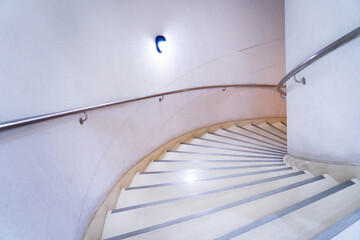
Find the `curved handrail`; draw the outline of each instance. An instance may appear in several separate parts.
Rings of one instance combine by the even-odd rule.
[[[265,88],[275,88],[277,85],[255,84],[236,84],[234,85],[218,85],[189,88],[178,90],[160,93],[132,99],[122,100],[95,105],[79,108],[52,113],[41,115],[20,119],[10,121],[6,122],[0,123],[0,131],[7,129],[14,128],[39,122],[61,117],[78,113],[83,113],[94,110],[111,106],[121,104],[133,102],[153,98],[158,97],[162,97],[158,100],[161,102],[163,98],[163,96],[180,93],[193,91],[207,89],[222,88],[224,92],[228,88],[244,88],[248,87]],[[79,118],[80,124],[82,124],[87,120],[87,116],[85,113],[86,117],[85,119]]]
[[[354,39],[360,35],[360,27],[359,27],[347,34],[330,44],[311,56],[293,69],[282,78],[277,85],[277,91],[279,91],[281,95],[282,95],[286,96],[286,92],[282,91],[281,89],[283,86],[289,79],[308,66],[322,57],[331,52],[337,48]],[[299,81],[297,82],[301,82],[303,81]]]

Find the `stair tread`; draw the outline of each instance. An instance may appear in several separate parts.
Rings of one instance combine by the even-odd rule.
[[[272,167],[247,168],[235,168],[239,166],[229,166],[234,168],[232,169],[223,170],[215,171],[217,170],[209,171],[196,171],[192,170],[188,171],[181,171],[168,173],[150,174],[146,174],[146,172],[142,174],[136,174],[132,181],[130,186],[132,187],[144,185],[155,184],[159,184],[171,182],[189,181],[193,181],[197,179],[204,179],[213,178],[232,175],[237,174],[245,174],[251,172],[260,172],[275,169],[285,168],[290,166],[284,163],[280,163],[284,165]],[[256,166],[255,164],[251,166]],[[259,165],[262,166],[263,164]]]
[[[223,179],[214,181],[198,182],[191,183],[178,185],[174,188],[174,186],[167,186],[155,188],[147,188],[132,190],[127,190],[123,189],[118,199],[117,208],[129,206],[129,205],[140,204],[148,202],[161,200],[169,198],[182,196],[196,193],[200,192],[213,190],[219,188],[226,187],[237,184],[246,183],[251,181],[255,181],[261,179],[273,177],[298,172],[294,170],[284,170],[286,171],[281,171],[262,174],[251,175],[239,177]]]
[[[213,153],[234,154],[242,155],[263,156],[272,156],[279,157],[277,156],[282,156],[285,154],[278,153],[264,152],[256,151],[249,149],[238,149],[230,147],[221,147],[209,146],[201,144],[183,143],[177,146],[174,150],[175,151],[187,151],[194,152],[209,153]]]
[[[336,239],[351,239],[355,236],[360,236],[360,208],[357,208],[357,209],[332,225],[312,239],[315,240]]]
[[[287,134],[285,134],[282,130],[277,128],[270,124],[266,123],[262,123],[258,125],[257,126],[274,134],[280,137],[287,139]]]
[[[233,127],[226,129],[219,129],[213,133],[223,136],[228,137],[229,137],[243,141],[249,142],[253,144],[256,144],[268,147],[268,148],[273,149],[284,151],[286,151],[286,146],[270,140],[262,138],[254,134],[252,134],[246,133],[247,138],[236,133],[239,133],[245,135],[242,131],[246,131],[244,130],[240,131],[241,129],[234,126]]]
[[[237,239],[255,239],[260,236],[267,239],[310,239],[314,237],[318,234],[358,208],[360,207],[360,186],[359,182],[355,180],[356,184],[333,194],[291,213],[268,223],[258,228],[248,232],[236,238]]]
[[[276,140],[273,138],[265,136],[260,136],[263,135],[262,132],[259,131],[259,129],[254,130],[256,131],[250,130],[254,132],[247,131],[249,130],[249,129],[239,126],[233,126],[229,128],[225,130],[227,130],[235,133],[235,135],[240,136],[239,134],[241,134],[245,136],[247,136],[247,138],[251,137],[251,138],[255,139],[262,141],[262,142],[275,147],[279,147],[286,148],[286,140],[285,142],[283,141]]]
[[[171,236],[179,239],[198,238],[212,238],[227,232],[237,226],[244,225],[268,214],[276,211],[314,195],[337,184],[335,181],[327,177],[327,178],[272,195],[236,206],[212,213],[201,217],[186,221],[167,227],[162,228],[142,234],[136,236],[142,238],[161,239],[162,234],[166,232],[166,236]],[[211,208],[219,207],[221,203],[212,202],[200,201],[196,205],[196,210],[192,209],[195,205],[189,204],[184,204],[185,208],[180,209],[173,207],[163,209],[157,205],[156,210],[151,207],[143,209],[140,215],[136,214],[137,211],[129,211],[122,215],[113,214],[109,215],[107,230],[105,237],[110,237],[163,223],[172,220],[187,216],[195,213],[194,211],[200,212],[208,210]],[[117,220],[111,220],[123,217],[123,221],[121,221],[121,227]],[[223,222],[227,222],[226,226],[223,224],[221,228],[215,227]],[[242,198],[235,199],[231,198],[229,202],[233,202]],[[173,234],[174,229],[178,235]],[[206,225],[204,221],[206,217]],[[222,197],[220,193],[218,196]]]
[[[235,160],[226,161],[222,160],[217,161],[215,160],[206,161],[208,160],[198,161],[186,161],[180,162],[162,162],[162,160],[158,161],[154,160],[146,169],[146,172],[153,171],[171,171],[191,169],[200,169],[209,168],[224,167],[241,166],[245,167],[248,166],[268,164],[278,164],[284,162],[281,160],[241,160],[244,161],[251,161],[249,162],[238,162]],[[215,161],[217,162],[210,162]]]
[[[245,146],[252,147],[261,148],[270,150],[275,151],[285,152],[287,150],[285,149],[273,146],[249,139],[243,137],[239,139],[239,136],[234,136],[234,134],[231,134],[223,130],[220,129],[213,133],[208,132],[201,136],[201,138],[219,141],[225,142],[233,144],[240,144]]]
[[[278,122],[272,123],[273,126],[285,132],[287,132],[287,126],[286,126],[282,123],[280,121]]]
[[[300,175],[289,178],[281,179],[276,181],[259,184],[255,188],[251,186],[236,189],[197,197],[193,198],[175,201],[153,206],[131,210],[124,212],[120,212],[109,215],[108,221],[124,222],[123,221],[139,218],[136,216],[146,216],[147,220],[143,218],[142,219],[144,225],[148,222],[149,224],[159,223],[184,216],[190,215],[196,212],[204,211],[216,207],[232,202],[237,199],[241,199],[272,190],[289,185],[289,184],[301,181],[313,177],[305,174]],[[111,224],[107,226],[111,228]],[[155,218],[158,220],[151,220]]]
[[[272,137],[265,136],[265,134],[259,129],[251,125],[247,125],[243,126],[233,126],[227,129],[228,130],[245,135],[249,137],[255,138],[269,143],[274,144],[281,147],[286,147],[286,141],[281,141]],[[250,130],[250,128],[252,132],[246,130]]]
[[[195,138],[188,140],[188,142],[187,143],[204,145],[209,146],[224,148],[229,148],[243,150],[258,152],[267,153],[275,153],[284,154],[284,152],[282,152],[265,148],[255,146],[251,146],[240,143],[240,142],[235,144],[223,141],[205,138]]]
[[[332,240],[350,240],[354,239],[354,236],[360,236],[360,220],[357,221],[341,232],[337,235],[332,238]]]
[[[250,124],[243,126],[244,129],[248,129],[249,130],[260,134],[267,138],[272,139],[275,141],[277,141],[286,144],[286,139],[275,134],[266,129],[260,128],[262,127],[255,125]],[[268,127],[270,127],[269,125]]]
[[[180,195],[174,195],[173,197],[169,195],[168,199],[172,199],[178,197],[193,195],[216,190],[217,189],[224,189],[236,186],[242,185],[240,188],[246,191],[241,194],[250,194],[250,192],[263,191],[260,189],[256,189],[259,187],[266,190],[264,183],[266,183],[270,186],[279,186],[279,184],[291,183],[309,178],[314,177],[310,174],[305,172],[288,172],[269,176],[264,176],[261,178],[253,179],[249,179],[245,181],[238,182],[234,182],[231,184],[217,185],[210,189],[204,189],[202,192],[200,188],[199,191],[191,192],[187,192],[190,194]],[[244,186],[255,186],[253,189],[245,190]],[[123,204],[118,204],[117,208],[129,207]],[[145,203],[143,199],[142,203],[146,204],[146,203],[157,202],[155,201],[150,201]],[[139,205],[138,203],[133,205]],[[165,200],[165,198],[160,200]],[[286,180],[284,183],[284,179]]]
[[[276,162],[277,166],[272,166],[269,164],[265,164],[270,166],[264,166],[264,164],[253,165],[249,165],[255,167],[251,168],[237,168],[243,166],[234,165],[236,166],[229,166],[228,169],[222,170],[221,169],[217,170],[205,170],[208,169],[217,169],[215,168],[205,168],[197,170],[192,170],[178,171],[158,173],[151,174],[151,172],[144,172],[136,175],[133,179],[131,186],[145,185],[150,183],[157,184],[166,182],[177,181],[187,181],[200,178],[218,177],[220,176],[232,174],[243,173],[254,171],[260,171],[272,169],[286,167],[290,167],[284,163],[277,163]]]
[[[195,152],[175,151],[168,151],[166,152],[160,156],[158,160],[209,160],[213,159],[214,160],[249,160],[253,159],[270,160],[276,160],[283,159],[283,156],[263,156],[247,153],[236,153],[226,154],[216,153],[216,151],[212,152],[212,154],[208,153],[200,154]]]

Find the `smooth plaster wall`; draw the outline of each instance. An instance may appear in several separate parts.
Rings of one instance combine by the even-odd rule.
[[[360,139],[360,107],[360,83],[359,79],[360,73],[360,37],[327,55],[298,74],[298,78],[305,77],[307,82],[305,86],[301,84],[295,84],[293,80],[289,80],[287,89],[288,139],[288,150],[291,155],[322,161],[345,163],[360,164],[360,149],[359,145]],[[356,0],[304,0],[300,1],[292,0],[285,0],[286,66],[287,72],[322,48],[360,26],[360,1]]]
[[[171,0],[103,0],[64,0],[60,1],[38,0],[13,0],[0,2],[0,110],[0,122],[30,116],[117,100],[132,98],[164,91],[204,85],[242,83],[275,83],[284,70],[283,48],[284,44],[284,29],[283,0],[266,1],[262,0],[187,0],[183,1]],[[168,51],[161,55],[156,52],[154,40],[158,34],[163,34],[167,39]]]
[[[0,2],[0,121],[139,96],[162,91],[213,84],[250,83],[275,84],[285,73],[284,30],[284,10],[283,1],[236,0],[230,1],[146,1],[15,1]],[[207,90],[168,96],[160,104],[157,98],[89,112],[89,120],[82,126],[77,122],[82,113],[28,126],[0,132],[0,239],[81,239],[93,214],[111,188],[125,171],[146,155],[173,138],[194,129],[225,121],[254,118],[285,116],[285,103],[273,89],[247,89]],[[153,39],[158,34],[163,34],[168,38],[169,50],[165,55],[156,54]]]

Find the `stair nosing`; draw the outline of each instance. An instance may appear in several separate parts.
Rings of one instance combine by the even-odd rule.
[[[326,240],[330,239],[335,236],[339,234],[346,229],[356,222],[360,220],[360,208],[357,209],[337,222],[322,232],[312,239],[313,240]]]

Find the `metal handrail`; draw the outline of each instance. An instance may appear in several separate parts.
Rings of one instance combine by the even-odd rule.
[[[250,87],[261,88],[275,88],[277,85],[255,84],[236,84],[234,85],[218,85],[197,87],[178,90],[160,93],[132,99],[122,100],[105,103],[96,105],[79,108],[41,115],[20,119],[10,121],[6,122],[0,123],[0,131],[2,130],[9,129],[31,124],[48,120],[78,113],[85,113],[86,118],[84,119],[80,118],[79,121],[81,125],[87,120],[86,112],[115,105],[133,102],[152,98],[159,97],[159,103],[164,99],[164,96],[174,94],[193,91],[200,90],[222,88],[223,92],[228,88],[246,88]]]
[[[354,39],[360,35],[360,27],[359,27],[354,30],[335,41],[322,49],[304,61],[293,69],[282,78],[277,85],[277,89],[280,93],[282,95],[286,96],[286,92],[282,91],[281,89],[286,82],[292,77],[295,77],[296,74],[311,64],[327,54],[331,52],[337,48]],[[305,80],[304,78],[301,80],[295,80],[295,81],[304,83],[305,85]]]

